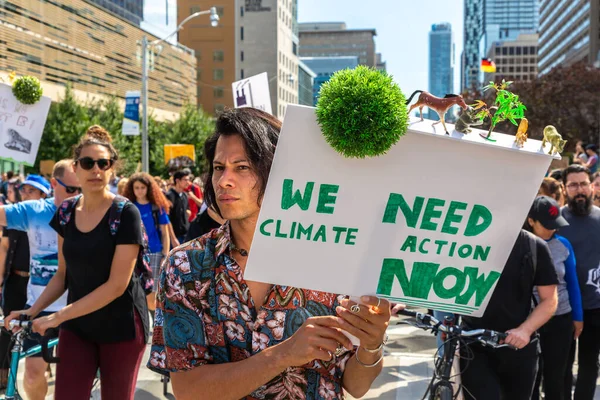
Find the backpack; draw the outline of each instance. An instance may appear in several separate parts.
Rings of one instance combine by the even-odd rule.
[[[142,221],[140,220],[142,232],[142,245],[138,253],[134,274],[138,276],[146,295],[152,293],[154,285],[153,273],[150,264],[148,237]],[[113,200],[109,213],[108,224],[109,224],[111,236],[116,236],[119,226],[122,212],[126,204],[131,202],[126,198],[117,194]],[[59,220],[61,226],[65,226],[69,221],[76,204],[82,195],[80,195],[64,200],[59,209]]]

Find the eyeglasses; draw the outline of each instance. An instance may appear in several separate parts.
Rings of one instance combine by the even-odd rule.
[[[105,171],[111,168],[114,163],[114,159],[101,159],[95,160],[90,157],[84,157],[75,161],[85,170],[89,170],[93,169],[94,165],[96,164],[100,170]]]
[[[589,188],[591,184],[589,181],[586,181],[582,182],[578,182],[580,183],[574,182],[572,182],[566,185],[566,188],[570,191],[576,191],[580,188],[584,190]]]
[[[80,193],[82,188],[74,186],[69,186],[62,182],[60,179],[56,178],[55,178],[58,183],[65,188],[66,192],[69,194]]]

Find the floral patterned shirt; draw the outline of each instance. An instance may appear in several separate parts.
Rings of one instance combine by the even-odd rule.
[[[172,250],[161,270],[158,288],[152,348],[148,368],[160,373],[186,371],[205,364],[214,364],[241,361],[292,336],[308,317],[335,315],[335,310],[343,296],[328,293],[274,285],[267,295],[265,303],[257,312],[240,267],[232,257],[229,224],[227,223],[220,228]],[[330,362],[315,360],[305,365],[287,368],[284,372],[249,395],[246,399],[343,399],[342,378],[346,363],[354,353],[355,349],[345,350]]]

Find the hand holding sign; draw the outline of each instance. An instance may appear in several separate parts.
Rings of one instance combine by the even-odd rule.
[[[341,328],[358,339],[362,347],[368,351],[378,349],[384,341],[385,333],[388,326],[391,315],[391,309],[388,301],[374,296],[362,296],[359,303],[346,299],[341,301],[341,306],[338,306],[336,310],[338,314],[342,319]]]
[[[348,349],[352,349],[352,342],[339,330],[342,327],[341,318],[331,316],[309,317],[298,330],[288,339],[276,346],[279,350],[286,368],[290,366],[301,366],[314,360],[317,359],[329,362],[333,359],[335,353],[340,345]]]

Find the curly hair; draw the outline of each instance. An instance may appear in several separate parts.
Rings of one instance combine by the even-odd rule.
[[[146,173],[142,172],[133,174],[129,179],[125,188],[123,195],[131,201],[133,202],[137,201],[133,188],[135,182],[139,182],[145,185],[147,189],[147,198],[151,205],[155,205],[162,209],[167,213],[170,211],[171,203],[166,198],[152,176]]]

